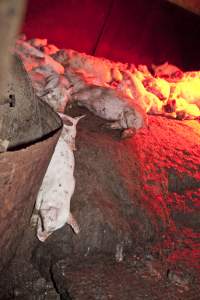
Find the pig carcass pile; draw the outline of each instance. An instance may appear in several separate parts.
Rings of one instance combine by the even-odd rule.
[[[125,64],[91,56],[69,49],[65,49],[59,50],[56,46],[48,44],[46,39],[34,39],[26,41],[21,39],[16,42],[15,52],[21,57],[32,80],[37,95],[50,104],[56,111],[63,112],[67,104],[72,101],[76,101],[79,105],[84,106],[95,114],[109,121],[116,122],[110,127],[124,129],[129,128],[140,129],[146,122],[146,114],[157,114],[180,119],[192,119],[200,117],[200,72],[183,72],[178,68],[167,63],[159,66],[151,65],[151,73],[145,65],[141,65]]]
[[[16,42],[15,51],[22,59],[31,79],[37,95],[59,113],[63,113],[67,105],[72,102],[85,107],[96,115],[108,121],[108,127],[115,129],[122,129],[122,138],[129,137],[147,124],[147,114],[156,114],[179,119],[194,119],[200,117],[200,72],[183,72],[178,68],[167,63],[159,66],[151,65],[151,73],[145,64],[137,66],[115,62],[102,58],[98,58],[68,49],[59,50],[56,46],[48,44],[46,39],[38,39],[26,40],[21,38]],[[70,200],[74,190],[75,181],[73,176],[74,166],[73,150],[70,146],[70,142],[65,138],[70,134],[65,125],[42,185],[36,203],[37,236],[42,242],[54,231],[67,223],[71,225],[77,234],[79,230],[78,225],[70,212]],[[55,162],[64,169],[67,174],[63,174],[63,179],[54,175],[54,171],[51,167]],[[75,139],[77,122],[71,121],[73,129],[73,139]],[[56,200],[49,196],[49,187],[55,186],[55,194],[50,193]],[[67,186],[66,176],[70,177],[71,187]],[[68,154],[63,155],[68,147]],[[71,190],[67,198],[66,195],[68,190]],[[59,191],[61,185],[63,190]],[[62,116],[66,121],[67,117]],[[64,216],[61,211],[65,211]]]

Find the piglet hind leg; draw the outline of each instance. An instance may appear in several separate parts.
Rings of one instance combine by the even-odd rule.
[[[31,217],[30,222],[30,226],[33,228],[37,227],[39,216],[39,212],[41,205],[43,199],[42,194],[43,193],[39,192],[35,205],[32,216]]]
[[[70,212],[67,220],[67,224],[71,226],[73,230],[76,234],[79,234],[80,230],[79,226],[77,222],[71,213]]]
[[[37,213],[33,213],[30,220],[30,224],[31,228],[33,228],[37,227],[39,216]]]
[[[37,236],[40,241],[43,242],[47,239],[50,234],[45,230],[43,230],[42,221],[40,217],[41,216],[38,216],[37,231]]]

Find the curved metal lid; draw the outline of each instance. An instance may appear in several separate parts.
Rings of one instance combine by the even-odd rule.
[[[9,148],[18,146],[22,144],[33,142],[42,136],[42,130],[39,105],[37,97],[35,95],[31,82],[22,62],[20,58],[16,54],[13,58],[13,62],[12,66],[11,71],[7,80],[8,83],[6,88],[3,92],[3,97],[5,97],[3,105],[0,105],[0,140],[9,142]]]

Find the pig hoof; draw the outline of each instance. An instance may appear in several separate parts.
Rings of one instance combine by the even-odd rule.
[[[72,227],[73,231],[77,234],[79,234],[80,230],[79,226],[77,222],[71,213],[70,212],[67,223]]]
[[[133,137],[136,133],[136,129],[132,128],[128,128],[130,129],[126,129],[122,131],[121,135],[121,139],[127,139]]]
[[[37,234],[38,239],[42,242],[45,242],[48,237],[50,234],[45,231],[38,231]]]
[[[118,121],[114,122],[109,122],[105,124],[104,125],[105,128],[112,129],[121,129],[121,127]]]
[[[76,233],[74,234],[79,234],[80,233],[80,229],[77,223],[72,225],[71,225],[73,229],[73,231]]]

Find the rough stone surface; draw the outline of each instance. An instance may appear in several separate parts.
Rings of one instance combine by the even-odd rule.
[[[95,257],[85,258],[85,260],[79,261],[73,260],[70,265],[67,265],[65,261],[60,261],[53,267],[53,271],[55,284],[60,294],[70,296],[70,299],[83,300],[106,300],[110,299],[117,300],[142,300],[146,299],[157,300],[163,299],[168,300],[174,300],[187,299],[198,300],[199,298],[200,289],[197,282],[195,283],[190,279],[181,278],[176,277],[176,281],[169,279],[167,276],[166,270],[163,271],[163,265],[159,263],[153,268],[152,266],[154,262],[149,261],[139,256],[131,256],[126,258],[123,262],[117,263],[113,260],[105,257],[97,256]]]
[[[55,300],[60,299],[58,294],[55,289],[52,282],[47,280],[41,276],[38,270],[29,262],[25,259],[18,260],[13,261],[7,271],[6,273],[4,270],[4,275],[1,279],[0,286],[0,299],[5,300],[15,299],[20,300],[48,300],[53,299]],[[12,280],[9,279],[12,278]]]

